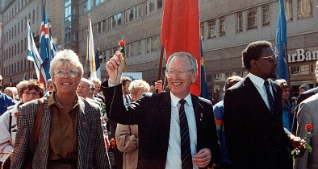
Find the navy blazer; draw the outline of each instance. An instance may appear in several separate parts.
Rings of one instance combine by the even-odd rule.
[[[104,96],[106,97],[106,110],[110,119],[119,123],[131,125],[134,124],[138,124],[139,142],[139,147],[138,164],[137,168],[142,169],[146,168],[159,169],[164,169],[165,167],[169,141],[171,110],[171,102],[170,93],[166,92],[158,94],[149,94],[145,95],[135,103],[130,104],[127,110],[123,104],[122,93],[122,89],[121,85],[108,88],[108,83],[107,81],[102,84]],[[212,155],[212,159],[210,165],[218,154],[219,148],[218,140],[216,132],[216,128],[212,106],[211,102],[205,99],[192,95],[191,96],[195,114],[197,130],[197,151],[204,148],[210,148]]]
[[[224,123],[226,142],[228,153],[235,169],[283,169],[292,167],[292,162],[288,154],[286,146],[290,147],[289,140],[286,133],[284,131],[282,123],[282,91],[279,85],[271,81],[271,83],[274,95],[275,105],[275,113],[272,114],[249,77],[246,77],[226,91],[224,101]]]

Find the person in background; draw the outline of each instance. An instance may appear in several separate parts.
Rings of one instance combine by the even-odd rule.
[[[8,107],[15,104],[14,100],[10,97],[0,91],[0,117],[6,110],[7,112],[7,107]],[[0,76],[0,86],[2,86],[2,81],[3,79],[1,75]]]
[[[285,147],[292,149],[297,147],[304,152],[304,144],[302,139],[293,135],[284,129],[282,122],[282,88],[270,79],[276,78],[277,66],[277,57],[272,48],[272,44],[267,41],[256,41],[251,43],[242,51],[242,55],[245,68],[249,71],[249,74],[239,82],[227,90],[226,89],[224,100],[224,124],[227,149],[233,168],[238,169],[283,169],[292,168],[292,160]]]
[[[296,98],[295,96],[291,98],[291,101],[294,107],[295,106],[297,105],[297,96]]]
[[[94,92],[94,97],[96,97],[100,99],[104,102],[104,97],[100,89],[101,84],[101,80],[97,78],[92,78],[91,80],[93,83],[95,87]]]
[[[162,80],[157,80],[155,83],[155,92],[160,93],[164,92],[163,87]]]
[[[135,169],[137,168],[138,156],[138,125],[123,125],[118,123],[117,126],[115,134],[116,141],[118,149],[122,152],[124,152],[123,157],[123,169]],[[146,82],[142,80],[134,80],[134,81],[130,83],[130,85],[128,89],[131,95],[132,99],[133,102],[137,102],[137,100],[141,97],[142,93],[149,92],[150,88],[149,84]]]
[[[129,105],[127,104],[131,103],[132,100],[128,89],[130,84],[132,81],[130,78],[126,77],[122,77],[121,79],[123,86],[122,85],[123,97],[125,105]]]
[[[54,88],[54,85],[52,79],[48,79],[47,82],[47,87],[46,94],[49,95],[53,92]]]
[[[196,81],[198,74],[198,65],[196,59],[190,54],[186,52],[178,52],[171,55],[167,62],[166,76],[170,87],[170,91],[157,94],[153,94],[145,95],[135,103],[131,103],[128,107],[125,106],[122,97],[122,86],[120,79],[123,69],[124,61],[121,53],[118,50],[111,59],[106,64],[106,69],[110,78],[107,82],[102,83],[103,90],[106,102],[106,108],[110,119],[119,123],[129,125],[138,124],[138,134],[139,150],[137,168],[145,169],[150,168],[154,169],[171,168],[195,169],[202,168],[211,167],[219,151],[219,147],[213,111],[212,104],[209,100],[190,94],[190,86]]]
[[[293,116],[295,112],[293,105],[289,99],[290,97],[290,91],[291,89],[288,84],[286,80],[282,79],[278,79],[275,81],[282,89],[282,118],[283,126],[289,131],[291,131],[292,119]]]
[[[19,97],[17,97],[16,87],[7,87],[5,88],[3,93],[10,97],[11,98],[16,102],[19,100]]]
[[[218,136],[220,143],[220,153],[216,162],[216,166],[214,166],[214,169],[230,169],[231,167],[231,162],[227,151],[225,139],[225,134],[223,118],[224,116],[224,104],[223,100],[213,106],[213,110],[215,118],[216,128]],[[224,88],[224,92],[225,91],[229,88],[237,83],[242,80],[242,77],[238,76],[232,76],[228,78],[227,78],[225,82]]]
[[[150,91],[149,92],[155,93],[155,86],[154,85],[150,85]]]
[[[27,81],[22,81],[17,84],[17,88],[20,100],[14,105],[10,106],[6,112],[1,116],[0,117],[0,163],[1,163],[6,159],[7,159],[10,154],[8,153],[12,151],[15,144],[15,138],[17,130],[18,129],[16,123],[17,122],[18,110],[19,106],[29,101],[41,98],[44,94],[44,88],[43,84],[36,80],[32,79],[31,79]]]
[[[58,52],[51,62],[50,73],[55,89],[51,95],[41,98],[42,104],[44,104],[44,112],[41,123],[37,146],[33,154],[32,168],[37,169],[83,168],[88,169],[106,169],[110,168],[108,155],[105,145],[101,123],[101,111],[99,105],[76,95],[76,91],[83,75],[83,67],[76,53],[71,50],[65,49]],[[34,117],[38,114],[40,105],[37,101],[31,101],[20,106],[17,123],[18,129],[16,136],[16,142],[11,160],[11,168],[20,169],[25,167],[25,159],[29,156],[28,147],[33,144],[31,139],[34,122]]]
[[[299,89],[299,94],[300,94],[310,89],[310,86],[306,84],[301,84],[303,85],[300,85],[298,89]]]

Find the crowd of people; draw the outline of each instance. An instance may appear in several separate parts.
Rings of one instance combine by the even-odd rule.
[[[266,41],[257,41],[249,44],[242,52],[243,63],[249,74],[245,77],[233,76],[226,79],[224,87],[225,98],[213,106],[212,101],[190,94],[191,85],[198,79],[198,62],[189,52],[176,52],[167,59],[165,75],[169,86],[164,91],[161,79],[151,85],[143,80],[138,80],[122,77],[124,61],[122,53],[118,52],[105,64],[109,79],[103,83],[97,78],[87,79],[83,77],[83,67],[74,51],[65,49],[58,52],[51,62],[50,69],[51,79],[47,81],[47,87],[34,79],[20,81],[16,87],[7,87],[0,94],[0,162],[9,165],[11,169],[33,168],[62,169],[86,169],[90,168],[109,169],[144,169],[148,168],[159,169],[197,169],[202,168],[219,169],[313,169],[318,167],[318,137],[304,138],[309,133],[317,134],[318,126],[317,110],[318,88],[310,89],[306,84],[299,86],[299,97],[291,99],[291,87],[285,79],[276,79],[277,65],[277,56],[273,51],[271,43]],[[296,157],[291,155],[295,150],[299,151]],[[312,125],[311,129],[305,128],[308,124]],[[307,151],[309,145],[312,149],[311,153]],[[3,79],[0,75],[0,87]],[[318,74],[318,60],[316,73]]]

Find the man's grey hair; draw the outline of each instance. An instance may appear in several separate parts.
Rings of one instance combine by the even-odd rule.
[[[177,53],[173,53],[172,56],[171,54],[167,61],[166,68],[166,70],[168,70],[170,65],[171,60],[175,57],[177,56],[181,57],[185,57],[189,58],[190,62],[191,62],[192,68],[194,72],[197,72],[198,68],[197,60],[194,57],[194,56],[189,53],[185,52],[175,52]]]

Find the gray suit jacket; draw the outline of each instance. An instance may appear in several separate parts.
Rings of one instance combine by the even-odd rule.
[[[109,162],[102,131],[100,116],[100,108],[95,104],[82,98],[79,99],[78,128],[78,144],[77,167],[79,169],[97,168],[104,169],[109,168]],[[18,128],[14,150],[12,158],[11,169],[18,169],[23,168],[25,158],[31,154],[27,154],[28,146],[31,143],[30,138],[32,133],[35,120],[38,113],[39,106],[38,102],[35,100],[24,104],[20,107],[17,122]],[[44,105],[44,114],[42,118],[41,127],[38,139],[38,143],[35,149],[34,156],[32,164],[32,168],[39,168],[43,169],[48,168],[49,154],[50,125],[51,119],[50,107],[48,107],[48,97],[43,97]]]
[[[296,135],[300,137],[304,138],[306,132],[305,128],[306,124],[312,124],[313,128],[312,131],[315,135],[314,137],[310,139],[306,139],[307,143],[311,145],[312,149],[313,147],[312,153],[309,154],[307,150],[304,154],[303,157],[298,157],[294,162],[294,169],[318,169],[318,116],[318,94],[315,94],[307,99],[300,103],[298,112],[297,113],[298,124],[297,127]]]

